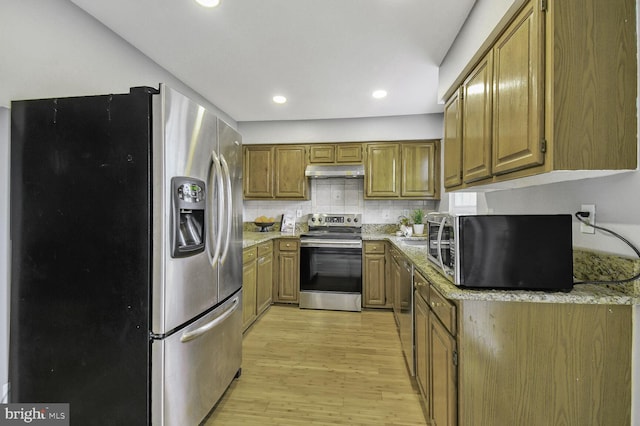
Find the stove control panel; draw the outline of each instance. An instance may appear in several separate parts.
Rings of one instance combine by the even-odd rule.
[[[361,227],[362,223],[361,214],[312,214],[309,216],[308,223],[309,227],[329,227],[333,226],[346,227]]]

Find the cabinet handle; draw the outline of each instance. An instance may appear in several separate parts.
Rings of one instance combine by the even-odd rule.
[[[441,306],[441,303],[437,302],[431,302],[431,306],[433,307],[437,307]]]

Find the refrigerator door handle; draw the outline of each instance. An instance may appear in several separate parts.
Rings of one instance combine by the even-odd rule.
[[[227,161],[221,153],[219,158],[225,180],[226,214],[225,219],[223,223],[225,235],[224,245],[220,257],[220,264],[224,263],[226,259],[230,245],[233,215],[232,189],[231,177]]]
[[[221,167],[218,157],[214,151],[212,150],[209,168],[209,175],[215,168],[215,179],[216,187],[220,190],[223,186]],[[217,234],[215,237],[215,244],[213,253],[211,253],[211,245],[208,250],[211,266],[215,267],[219,259],[222,239],[222,233],[219,228]],[[213,197],[214,191],[210,184],[210,192],[209,197],[210,201],[208,218],[210,223],[209,230],[209,241],[214,241],[214,225],[216,222],[214,219],[213,212],[216,207],[214,204],[216,199]],[[219,197],[217,205],[217,215],[219,219],[224,215],[224,195]]]
[[[191,341],[205,334],[211,330],[231,316],[237,309],[239,305],[239,299],[237,296],[230,307],[218,317],[206,324],[200,327],[195,330],[183,333],[180,340],[184,343]]]

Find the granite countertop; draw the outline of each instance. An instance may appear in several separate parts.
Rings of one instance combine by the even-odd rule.
[[[299,238],[300,234],[299,232],[293,233],[282,233],[278,231],[261,232],[247,231],[243,231],[243,248],[248,248],[261,243],[271,240],[279,238]]]
[[[454,285],[444,277],[432,263],[427,259],[424,246],[413,246],[403,242],[404,237],[380,233],[362,233],[363,240],[385,240],[390,242],[410,260],[421,273],[448,299],[457,300],[506,301],[520,302],[629,305],[640,304],[640,282],[635,282],[618,285],[584,284],[576,284],[571,292],[555,292],[512,290],[462,289]],[[625,276],[632,276],[640,267],[640,261],[616,258],[615,256],[599,256],[591,252],[586,253],[580,252],[578,261],[574,261],[574,267],[580,280],[597,273],[588,269],[598,269],[598,280],[613,270]],[[271,240],[281,238],[300,238],[300,232],[283,234],[277,231],[263,232],[243,231],[243,249]],[[425,237],[414,237],[411,239],[420,239]]]
[[[640,284],[636,282],[620,285],[576,284],[571,292],[555,292],[512,290],[462,289],[454,285],[443,276],[427,258],[424,246],[413,246],[403,243],[404,238],[386,234],[363,234],[363,240],[388,240],[407,257],[414,265],[446,298],[456,300],[511,301],[520,302],[557,303],[592,304],[618,304],[629,305],[640,304]],[[636,267],[640,267],[640,262],[632,262]],[[411,239],[418,239],[421,237],[415,237]]]

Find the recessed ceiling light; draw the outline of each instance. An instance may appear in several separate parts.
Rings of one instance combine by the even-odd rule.
[[[287,98],[284,96],[280,95],[275,95],[277,96],[273,96],[272,101],[278,104],[283,104],[287,102]]]
[[[377,99],[381,99],[386,97],[387,95],[387,91],[383,90],[375,90],[372,94],[373,97]]]
[[[196,0],[196,2],[202,6],[206,7],[211,8],[218,6],[220,4],[220,0]]]

